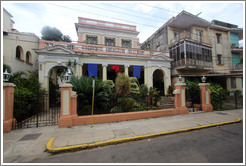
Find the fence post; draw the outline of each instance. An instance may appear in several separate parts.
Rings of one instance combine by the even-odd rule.
[[[76,93],[72,91],[72,85],[70,84],[62,84],[60,85],[61,91],[61,115],[59,119],[58,124],[59,128],[69,127],[73,126],[72,119],[75,116],[77,116],[77,97]]]
[[[173,93],[174,95],[175,93],[174,103],[175,101],[175,107],[178,112],[178,114],[187,114],[188,112],[188,110],[186,106],[186,101],[185,92],[186,84],[184,83],[176,83],[175,85],[175,89]]]
[[[201,96],[200,94],[201,102],[202,111],[208,112],[213,111],[213,106],[211,104],[211,92],[209,88],[209,83],[199,83],[200,90]]]
[[[13,126],[12,126],[15,119],[13,117],[14,99],[14,89],[15,85],[12,83],[3,83],[3,133],[6,133],[11,131]]]

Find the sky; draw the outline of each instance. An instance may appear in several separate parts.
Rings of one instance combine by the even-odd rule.
[[[160,27],[171,18],[175,16],[179,13],[184,10],[200,17],[208,21],[212,21],[214,19],[238,25],[239,28],[244,28],[244,16],[245,14],[243,1],[206,1],[208,2],[200,1],[60,1],[26,1],[24,2],[18,1],[13,2],[9,1],[1,1],[1,6],[7,10],[13,17],[14,24],[14,28],[21,32],[30,32],[34,33],[41,38],[41,31],[44,26],[48,26],[55,27],[61,31],[65,35],[69,35],[73,41],[77,41],[77,37],[75,25],[78,21],[78,17],[83,17],[132,25],[136,25],[139,33],[138,37],[141,43],[145,41],[149,37]]]

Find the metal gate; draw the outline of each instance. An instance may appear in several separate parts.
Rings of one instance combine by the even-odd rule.
[[[33,96],[27,95],[15,95],[14,98],[14,118],[17,120],[13,122],[13,129],[27,128],[40,127],[45,126],[56,125],[58,124],[58,120],[60,116],[60,95],[56,95],[51,97],[47,95],[41,95],[37,97],[37,95]]]
[[[200,93],[200,89],[195,89],[193,88],[189,90],[186,89],[186,105],[188,109],[189,112],[194,112],[199,111],[201,110],[201,106],[200,103],[201,105],[200,96],[201,98]]]

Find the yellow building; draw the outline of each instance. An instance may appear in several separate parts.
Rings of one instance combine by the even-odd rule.
[[[75,25],[78,37],[78,42],[76,43],[59,42],[40,40],[39,47],[36,51],[39,55],[38,64],[39,62],[39,78],[40,82],[44,88],[49,89],[49,80],[56,84],[60,82],[57,77],[59,71],[66,69],[69,63],[70,69],[77,76],[91,76],[91,68],[93,65],[96,69],[96,77],[103,80],[114,80],[117,72],[122,72],[131,77],[136,76],[136,67],[141,70],[138,79],[140,84],[145,84],[149,87],[157,87],[161,90],[163,94],[167,94],[167,90],[171,82],[171,77],[170,64],[171,60],[168,52],[141,50],[137,48],[139,39],[137,38],[138,32],[136,30],[136,26],[98,20],[78,17],[78,21]]]

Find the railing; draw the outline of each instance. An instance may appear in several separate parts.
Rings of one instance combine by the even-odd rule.
[[[177,36],[174,38],[170,40],[170,44],[174,44],[180,41],[181,40],[185,39],[189,39],[195,42],[209,45],[212,45],[208,38],[207,38],[203,36],[201,36],[201,37],[196,34],[191,33],[186,31],[184,31],[180,33],[179,36]]]
[[[198,68],[212,68],[213,66],[212,62],[205,61],[192,59],[182,59],[180,60],[179,60],[171,62],[171,66],[173,67],[177,67],[192,66]]]
[[[82,24],[86,24],[99,26],[112,28],[121,29],[133,31],[136,31],[136,26],[131,25],[123,24],[118,23],[110,22],[99,20],[92,19],[79,17],[79,19],[78,23]]]
[[[50,41],[40,40],[40,47],[38,48],[42,49],[46,47],[55,46],[59,45],[72,50],[76,52],[89,53],[108,54],[122,55],[131,56],[138,56],[149,57],[157,55],[163,55],[167,57],[169,57],[169,53],[167,52],[152,51],[148,50],[143,50],[131,48],[116,47],[100,45],[87,44],[83,43],[76,43],[58,42]]]
[[[233,64],[232,67],[233,70],[243,70],[243,64]]]

